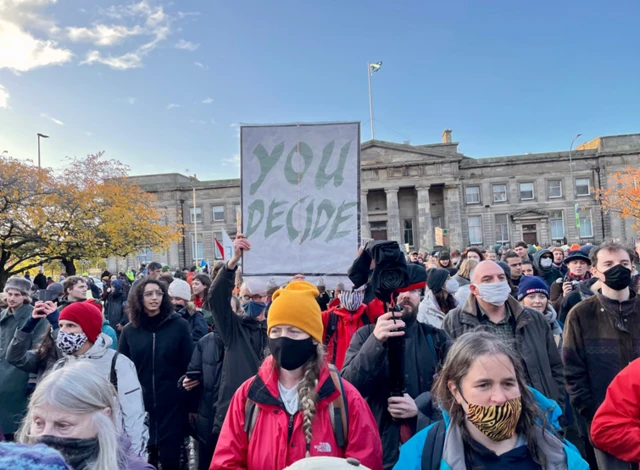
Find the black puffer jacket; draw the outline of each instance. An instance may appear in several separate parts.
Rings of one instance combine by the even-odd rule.
[[[196,423],[196,431],[198,440],[203,443],[207,443],[212,435],[216,413],[216,408],[220,387],[220,382],[224,357],[224,343],[215,331],[204,336],[197,344],[188,367],[187,372],[198,371],[202,373],[200,386],[195,390],[187,393],[191,393],[187,399],[191,402],[195,401],[193,395],[199,393],[198,417]]]
[[[119,352],[130,358],[135,365],[142,388],[145,408],[149,414],[150,445],[154,445],[177,433],[182,433],[186,420],[186,410],[183,406],[184,397],[176,387],[179,378],[186,372],[193,351],[193,343],[188,323],[176,313],[172,312],[163,318],[145,318],[143,324],[136,328],[131,322],[123,329],[119,343]]]
[[[104,303],[104,315],[112,327],[117,330],[116,326],[119,324],[124,327],[128,322],[128,318],[124,311],[127,298],[121,285],[116,284],[112,289],[114,289],[108,295]]]
[[[216,407],[216,416],[213,432],[219,433],[227,413],[231,399],[238,388],[248,379],[256,374],[263,358],[268,354],[267,330],[265,321],[257,321],[247,316],[239,316],[232,311],[230,303],[235,280],[235,269],[231,270],[225,265],[219,272],[209,291],[209,304],[212,310],[215,328],[224,344],[225,352],[225,359],[223,363],[219,395]]]

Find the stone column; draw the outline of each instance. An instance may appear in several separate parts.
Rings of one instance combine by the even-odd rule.
[[[417,196],[418,222],[419,249],[425,252],[434,248],[434,227],[432,227],[432,219],[430,213],[430,202],[429,193],[430,185],[423,185],[421,186],[416,186]]]
[[[401,236],[399,212],[398,193],[399,188],[385,188],[387,203],[387,238],[392,241],[396,241],[401,245],[403,245],[403,241]]]
[[[368,194],[368,190],[361,190],[360,199],[360,216],[361,234],[361,238],[371,238],[371,232],[368,219],[368,202],[367,198]]]
[[[449,231],[450,250],[464,249],[463,243],[462,232],[461,202],[460,197],[460,184],[449,184],[444,186],[444,193],[445,223],[446,227]]]

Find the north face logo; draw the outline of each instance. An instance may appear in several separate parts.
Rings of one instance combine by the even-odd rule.
[[[317,452],[327,453],[330,453],[331,451],[331,446],[330,444],[325,442],[322,442],[315,446],[314,447]]]

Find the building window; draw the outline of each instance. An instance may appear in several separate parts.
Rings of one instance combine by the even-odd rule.
[[[508,216],[507,214],[496,214],[495,219],[496,243],[501,243],[501,244],[505,243],[509,241],[509,237]]]
[[[224,221],[225,220],[224,213],[224,206],[213,206],[212,210],[213,212],[213,221],[216,222]]]
[[[202,221],[201,208],[196,206],[195,211],[195,220],[197,223],[201,223]],[[190,223],[194,224],[194,209],[190,207]]]
[[[194,234],[191,234],[191,248],[192,258],[194,261],[198,261],[204,259],[204,234],[199,232],[197,235],[197,250],[196,248]]]
[[[533,200],[534,198],[534,183],[520,183],[520,199],[521,201],[526,200]]]
[[[404,243],[409,245],[410,249],[414,247],[414,240],[413,223],[413,219],[403,219],[404,239]]]
[[[579,220],[579,232],[580,238],[589,238],[593,237],[593,229],[592,224],[591,209],[584,210],[578,210]]]
[[[576,179],[576,195],[579,196],[586,196],[590,195],[590,179],[588,178],[578,178],[580,179]]]
[[[438,216],[436,217],[432,217],[432,226],[434,229],[440,227],[440,228],[444,228],[442,224],[442,217]]]
[[[549,217],[549,221],[551,236],[551,240],[563,240],[565,236],[564,224],[563,211],[551,211]]]
[[[560,180],[555,180],[553,181],[548,181],[548,197],[549,199],[554,198],[558,198],[562,197],[562,185]]]
[[[507,185],[503,184],[492,185],[493,201],[495,203],[507,202]]]
[[[214,242],[214,259],[217,260],[223,260],[224,258],[223,254],[220,250],[218,243],[222,246],[223,243],[222,232],[213,232]],[[223,250],[225,249],[223,245]]]
[[[466,196],[466,203],[469,204],[479,204],[480,202],[480,187],[476,186],[470,186],[465,188]]]
[[[142,249],[136,256],[137,261],[139,266],[142,264],[147,264],[151,262],[152,260],[152,250],[150,249]]]
[[[473,245],[482,245],[482,220],[481,216],[471,216],[468,218],[469,238],[469,243]]]

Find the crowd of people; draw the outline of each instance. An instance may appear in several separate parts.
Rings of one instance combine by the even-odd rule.
[[[632,250],[611,240],[597,246],[536,247],[519,241],[513,249],[469,247],[462,252],[409,253],[404,261],[411,281],[384,299],[373,289],[375,270],[371,264],[369,283],[353,289],[346,281],[329,288],[321,281],[314,285],[298,274],[282,287],[270,282],[264,287],[242,279],[239,265],[243,254],[251,250],[250,240],[238,234],[231,259],[206,268],[174,271],[153,261],[138,272],[102,273],[102,292],[90,276],[61,276],[61,283],[43,276],[9,278],[5,284],[0,315],[0,441],[0,468],[103,469],[230,469],[269,470],[317,468],[412,469],[601,469],[636,468],[640,462],[640,320],[638,259],[640,243]]]

